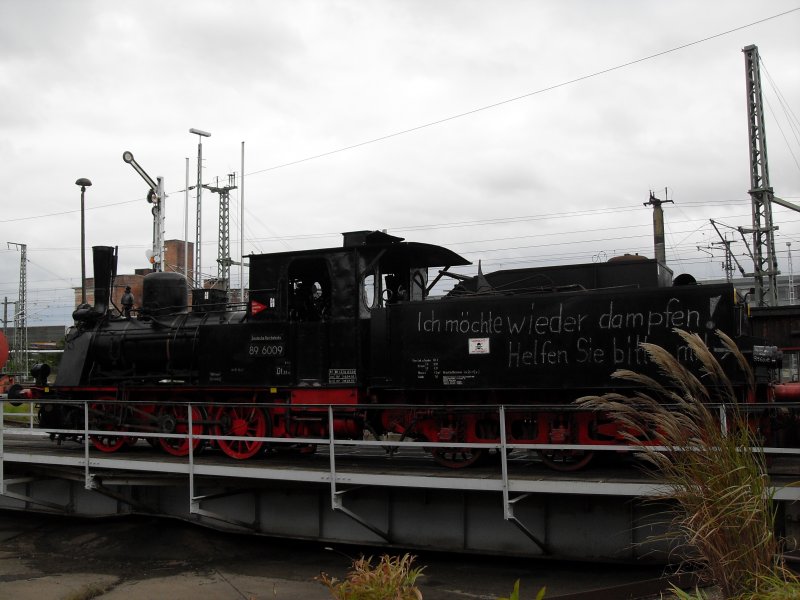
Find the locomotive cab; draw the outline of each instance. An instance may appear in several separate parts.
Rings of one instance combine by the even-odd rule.
[[[304,387],[351,387],[365,384],[371,358],[369,348],[375,315],[384,307],[407,301],[422,301],[428,296],[428,268],[470,264],[467,260],[452,251],[435,245],[405,242],[400,238],[378,231],[345,232],[343,247],[250,256],[250,301],[248,307],[248,320],[255,324],[274,324],[270,332],[259,337],[275,336],[285,342],[286,350],[281,356],[267,356],[271,347],[256,344],[250,355],[264,362],[264,367],[274,375],[268,378],[271,384]]]
[[[469,265],[469,261],[451,251],[441,247],[422,243],[403,242],[403,239],[380,232],[355,232],[345,235],[345,239],[357,239],[358,233],[363,236],[363,243],[359,247],[359,284],[361,289],[359,314],[363,318],[370,318],[373,309],[385,307],[406,301],[421,301],[426,299],[430,288],[428,278],[428,268],[433,267],[444,267],[444,272],[452,266]]]

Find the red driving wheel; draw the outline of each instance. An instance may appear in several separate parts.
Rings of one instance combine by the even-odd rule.
[[[267,417],[262,409],[254,405],[223,405],[218,407],[214,417],[216,424],[214,428],[214,436],[231,436],[243,438],[255,438],[266,437],[269,429]],[[218,439],[217,442],[221,450],[227,455],[238,460],[248,459],[257,454],[264,446],[264,441],[253,439],[242,439],[234,440]]]

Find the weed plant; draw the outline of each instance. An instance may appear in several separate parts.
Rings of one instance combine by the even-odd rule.
[[[341,581],[322,572],[317,580],[328,588],[333,598],[337,600],[422,600],[423,596],[416,583],[425,567],[412,567],[416,557],[409,554],[394,557],[383,554],[376,565],[372,566],[372,557],[361,557],[353,561],[351,568],[345,579]]]
[[[496,600],[521,600],[520,595],[520,580],[516,579],[514,587],[511,593],[508,597],[501,597]],[[542,587],[537,594],[534,600],[543,600],[546,592],[546,588]]]
[[[800,598],[800,584],[786,569],[781,561],[780,544],[774,533],[775,517],[773,497],[759,440],[739,402],[736,389],[713,354],[696,334],[676,331],[693,351],[700,368],[696,376],[661,346],[641,344],[658,369],[664,382],[629,370],[617,371],[614,376],[634,385],[637,391],[628,396],[617,393],[581,398],[577,402],[586,407],[604,412],[617,420],[624,435],[632,445],[637,446],[640,457],[655,466],[655,476],[665,481],[667,490],[658,500],[669,500],[674,507],[672,534],[686,545],[686,559],[696,565],[707,582],[716,585],[724,598]],[[727,351],[734,356],[753,389],[753,376],[747,361],[731,339],[722,332],[717,332]],[[709,408],[709,404],[723,404],[727,417],[727,427],[722,426],[716,409]]]

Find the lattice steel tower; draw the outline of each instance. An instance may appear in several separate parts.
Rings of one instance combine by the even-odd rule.
[[[13,342],[14,364],[14,370],[27,376],[29,369],[27,323],[26,317],[27,309],[27,261],[26,254],[27,246],[24,244],[12,243],[8,243],[9,247],[14,246],[19,248],[21,256],[20,263],[19,295],[14,314],[14,337]]]
[[[217,186],[202,185],[207,189],[213,193],[218,193],[220,196],[219,213],[218,242],[218,256],[217,260],[218,266],[218,281],[221,282],[225,290],[228,290],[230,286],[230,267],[233,262],[230,256],[230,226],[229,199],[230,191],[237,188],[235,181],[235,174],[228,174],[228,186],[220,187],[217,179]]]
[[[753,234],[753,250],[755,289],[756,298],[758,306],[777,306],[777,276],[779,272],[776,258],[772,212],[773,190],[770,186],[759,62],[758,46],[751,45],[744,48],[746,75],[748,120],[750,172],[750,190],[752,209],[752,229],[741,231]]]

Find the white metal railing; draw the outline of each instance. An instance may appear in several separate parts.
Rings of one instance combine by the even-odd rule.
[[[339,489],[338,485],[347,483],[348,479],[337,474],[337,450],[346,447],[389,447],[397,450],[410,449],[462,448],[496,450],[499,455],[499,488],[501,492],[505,519],[514,523],[538,544],[540,542],[514,517],[514,505],[529,494],[512,497],[511,477],[509,473],[509,451],[523,450],[636,452],[637,447],[626,444],[585,444],[515,443],[508,440],[507,423],[509,414],[538,410],[576,412],[576,407],[508,406],[503,405],[478,407],[482,414],[496,413],[499,424],[499,441],[486,443],[384,439],[337,439],[335,433],[336,411],[352,411],[364,414],[372,410],[391,409],[416,409],[433,414],[443,410],[453,414],[468,410],[475,411],[475,406],[427,406],[333,405],[255,404],[260,408],[277,408],[289,411],[312,409],[321,420],[326,418],[328,435],[324,437],[243,436],[200,434],[194,434],[194,408],[202,408],[211,403],[172,403],[186,408],[187,433],[167,433],[156,431],[137,431],[129,429],[90,429],[90,404],[102,403],[97,400],[70,400],[69,404],[83,408],[83,429],[38,429],[35,403],[26,401],[28,412],[6,413],[4,402],[0,427],[0,494],[18,496],[8,492],[4,468],[6,450],[5,435],[7,418],[12,417],[26,426],[13,428],[14,434],[21,436],[44,437],[51,435],[70,435],[82,438],[83,450],[84,485],[87,490],[97,488],[91,468],[99,466],[124,469],[124,466],[109,467],[102,457],[115,458],[111,453],[91,453],[93,436],[119,436],[129,438],[161,438],[186,440],[189,450],[186,460],[189,489],[190,512],[219,518],[199,506],[205,497],[196,495],[195,490],[196,464],[194,446],[197,441],[201,444],[215,440],[257,442],[281,445],[313,445],[327,447],[329,453],[327,477],[329,481],[331,507],[357,520],[380,535],[382,534],[345,507],[342,500],[347,490]],[[786,455],[800,455],[800,448],[779,448],[770,447],[761,449],[767,454]],[[726,427],[726,410],[719,406],[721,427]],[[442,477],[452,477],[452,472],[442,468]],[[669,450],[659,446],[648,446],[655,451]],[[241,472],[237,471],[230,476],[241,477]],[[240,463],[231,458],[231,467]],[[118,404],[111,401],[102,401],[103,404]],[[240,404],[250,407],[254,404]]]

